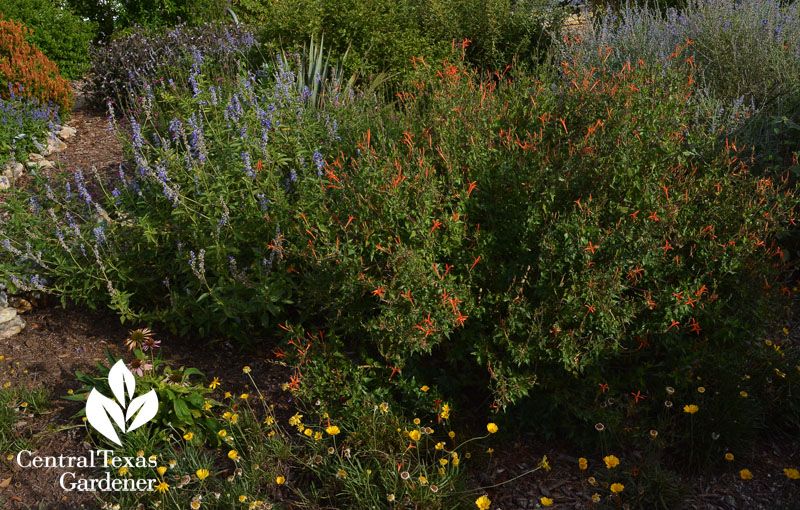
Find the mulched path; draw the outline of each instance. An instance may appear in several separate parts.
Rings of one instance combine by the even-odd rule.
[[[117,172],[120,164],[124,159],[122,144],[114,132],[109,130],[107,113],[93,107],[85,96],[86,82],[73,82],[76,99],[76,106],[70,119],[67,124],[77,129],[77,134],[67,141],[68,148],[59,154],[55,161],[61,168],[82,170],[84,174],[88,175],[93,165],[103,175],[113,172]]]
[[[76,307],[63,308],[43,298],[37,300],[29,296],[35,306],[23,316],[29,326],[19,335],[0,341],[0,383],[48,388],[56,398],[76,386],[75,370],[91,370],[95,360],[106,361],[106,349],[126,359],[132,357],[123,344],[132,325],[121,325],[113,316]],[[549,472],[537,472],[487,490],[494,510],[527,510],[541,507],[539,501],[542,496],[552,497],[556,502],[551,508],[593,508],[591,494],[608,492],[590,485],[577,468],[578,452],[569,444],[556,441],[545,442],[534,436],[523,436],[498,445],[487,469],[473,475],[473,486],[492,486],[510,480],[535,467],[546,454],[553,469]],[[800,483],[789,481],[782,473],[783,467],[800,465],[800,443],[794,438],[776,438],[754,443],[750,466],[755,479],[743,482],[733,469],[683,481],[691,488],[684,509],[800,509]],[[195,366],[211,377],[220,377],[229,391],[245,391],[248,383],[241,371],[242,366],[249,365],[265,396],[285,412],[292,406],[278,388],[289,377],[286,370],[267,361],[269,352],[241,352],[225,342],[201,345],[189,340],[174,339],[156,330],[166,357],[176,365]],[[22,469],[4,457],[10,452],[0,452],[0,499],[5,508],[25,508],[29,506],[56,509],[99,508],[91,493],[63,492],[58,485],[59,469]],[[116,171],[124,157],[120,141],[109,131],[105,113],[91,109],[81,100],[69,124],[77,128],[78,134],[68,141],[68,148],[58,156],[62,168],[83,170],[86,175],[93,164],[103,176]],[[53,407],[44,415],[23,417],[17,434],[24,437],[35,437],[34,448],[37,455],[81,455],[87,446],[83,428],[73,416],[81,408],[78,403],[52,398]],[[800,307],[796,305],[795,316],[800,316]],[[793,338],[800,338],[797,331],[793,331]]]

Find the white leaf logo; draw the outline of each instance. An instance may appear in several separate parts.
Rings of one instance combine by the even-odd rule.
[[[90,392],[86,405],[86,416],[89,423],[95,430],[117,445],[123,446],[115,427],[122,433],[129,432],[145,424],[154,418],[158,410],[158,399],[154,389],[144,395],[134,398],[135,378],[123,361],[119,360],[110,370],[108,376],[109,385],[115,398],[116,402],[94,389]],[[130,426],[125,425],[131,421]]]

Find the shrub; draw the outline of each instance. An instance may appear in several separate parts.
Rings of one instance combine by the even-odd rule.
[[[748,177],[741,147],[715,154],[711,139],[690,129],[692,112],[686,105],[689,77],[661,78],[646,68],[600,73],[590,81],[581,68],[565,67],[566,83],[554,92],[552,77],[517,77],[494,86],[448,63],[436,78],[420,77],[417,90],[405,96],[407,112],[395,127],[375,128],[360,141],[361,157],[346,167],[331,167],[325,209],[301,201],[297,210],[308,218],[314,251],[298,250],[297,257],[306,259],[304,281],[314,286],[299,293],[317,298],[309,308],[320,307],[357,337],[371,343],[390,365],[410,366],[415,356],[439,353],[436,345],[448,346],[448,356],[474,357],[487,370],[500,404],[516,399],[547,373],[547,365],[577,372],[626,354],[647,336],[677,362],[685,353],[687,339],[707,334],[735,344],[734,333],[757,323],[770,301],[750,276],[772,282],[779,273],[771,265],[780,249],[770,244],[792,207],[777,192],[780,184]],[[761,228],[775,228],[767,241],[749,225],[774,205],[770,220],[762,218]],[[727,306],[740,299],[750,304],[737,318],[727,315]],[[340,253],[346,239],[348,256]],[[740,203],[739,197],[758,197]]]
[[[95,0],[63,0],[77,15],[97,25],[99,39],[106,40],[114,34],[136,26],[160,27],[177,25],[184,23],[199,25],[206,21],[218,21],[224,18],[231,20],[226,10],[230,5],[230,0],[122,0],[114,2],[99,2]]]
[[[480,73],[459,62],[415,63],[417,70],[398,99],[398,109],[382,108],[369,98],[339,94],[332,82],[321,105],[311,105],[289,69],[242,76],[233,88],[220,87],[193,66],[186,91],[158,83],[130,118],[133,167],[124,170],[117,181],[89,183],[79,172],[57,192],[41,177],[32,186],[33,196],[17,191],[4,207],[11,214],[3,233],[3,246],[11,254],[0,270],[16,287],[47,289],[95,305],[109,305],[123,317],[162,321],[177,329],[249,340],[299,325],[311,334],[290,337],[277,352],[298,367],[291,387],[304,391],[325,376],[330,360],[370,370],[371,385],[398,378],[441,382],[443,393],[474,396],[492,392],[495,410],[519,401],[537,386],[547,391],[539,406],[548,410],[539,420],[586,425],[601,415],[609,432],[636,431],[662,417],[661,389],[669,385],[681,394],[669,422],[669,446],[688,451],[692,463],[714,455],[710,431],[730,430],[730,442],[746,435],[776,404],[782,406],[799,374],[758,355],[762,336],[782,301],[783,253],[776,240],[794,220],[794,195],[784,181],[750,175],[748,149],[731,141],[719,147],[689,100],[697,86],[686,44],[671,57],[682,64],[665,68],[645,62],[593,69],[566,62],[559,71]],[[751,389],[752,399],[734,400],[748,419],[731,420],[730,406],[695,399],[699,377],[728,398],[737,394],[742,372],[762,373],[780,370],[780,405]],[[694,403],[703,411],[687,420],[679,408]],[[604,396],[612,390],[619,405],[609,407]],[[696,443],[694,429],[710,433]]]
[[[795,123],[800,122],[797,100],[800,89],[800,3],[775,0],[701,0],[689,2],[682,10],[670,9],[664,11],[652,6],[627,3],[616,13],[609,13],[596,19],[591,31],[577,45],[574,40],[560,46],[564,59],[576,58],[590,66],[644,60],[652,64],[674,62],[668,58],[677,45],[682,45],[687,39],[694,42],[689,52],[698,68],[699,93],[694,100],[703,114],[715,120],[710,127],[714,130],[724,130],[727,137],[735,133],[746,144],[756,146],[759,166],[780,166],[779,170],[789,167],[793,150],[800,148],[792,140],[791,134],[775,136],[774,125],[784,117]]]
[[[57,64],[60,72],[66,79],[79,79],[89,70],[89,44],[96,31],[96,24],[84,21],[67,7],[51,0],[0,0],[0,11],[9,19],[16,20],[32,30],[32,34],[28,41],[34,43],[46,56]]]
[[[255,41],[251,31],[246,28],[216,23],[197,26],[179,25],[172,28],[135,28],[126,35],[93,45],[91,49],[93,91],[95,102],[103,106],[107,100],[114,100],[125,105],[136,104],[147,88],[167,81],[181,88],[188,87],[189,70],[196,59],[213,61],[220,71],[231,67],[229,74],[235,74],[240,56],[254,47]]]
[[[717,147],[687,100],[693,91],[691,68],[678,50],[674,58],[685,61],[680,73],[642,64],[616,69],[584,69],[566,63],[559,78],[546,73],[482,79],[452,63],[420,75],[410,91],[401,95],[405,110],[397,121],[372,126],[359,141],[360,156],[327,166],[325,193],[315,201],[300,201],[296,213],[308,219],[308,244],[294,243],[286,250],[289,260],[299,259],[298,302],[324,317],[325,341],[288,341],[286,350],[302,368],[308,359],[343,351],[377,370],[376,386],[400,370],[404,377],[436,381],[447,395],[466,391],[472,400],[489,384],[498,409],[514,401],[536,413],[523,422],[547,423],[546,432],[596,439],[593,423],[604,422],[608,444],[625,440],[648,440],[647,431],[656,423],[667,439],[663,449],[697,465],[723,458],[717,454],[723,445],[739,445],[778,408],[768,394],[788,391],[798,380],[790,360],[765,359],[759,347],[786,288],[782,282],[783,252],[776,240],[794,221],[794,201],[784,182],[750,176],[745,147]],[[665,416],[661,393],[668,385],[680,392],[671,414]],[[695,402],[704,410],[691,423],[681,409]],[[751,398],[741,398],[743,373],[759,381],[747,389]],[[764,384],[766,374],[776,369],[789,376]],[[713,394],[697,400],[700,376]],[[538,386],[531,403],[521,398]],[[312,193],[311,185],[299,188],[306,197]]]
[[[549,45],[550,37],[545,34],[544,25],[558,26],[565,13],[551,0],[493,0],[489,2],[471,0],[424,2],[413,0],[390,3],[375,1],[326,1],[295,0],[255,5],[251,1],[239,2],[244,15],[249,13],[263,24],[261,40],[291,47],[303,45],[312,35],[323,35],[333,46],[334,54],[342,55],[349,49],[348,75],[359,69],[368,75],[383,71],[396,72],[408,69],[413,58],[423,57],[429,62],[439,62],[448,55],[454,43],[461,44],[466,41],[468,58],[476,65],[494,70],[511,63],[513,57],[526,61],[536,61]]]
[[[67,187],[54,195],[33,197],[39,211],[57,210],[56,223],[48,213],[34,216],[39,240],[49,245],[19,252],[14,266],[32,264],[69,297],[95,306],[109,303],[128,319],[139,317],[168,322],[176,332],[198,331],[201,336],[228,334],[241,339],[264,331],[292,300],[293,277],[283,255],[284,231],[294,234],[303,220],[294,216],[296,182],[303,172],[317,176],[324,163],[324,154],[336,152],[338,111],[347,98],[330,89],[323,110],[309,108],[306,96],[294,87],[294,73],[282,68],[276,82],[269,76],[242,75],[236,83],[217,82],[196,68],[190,72],[188,89],[159,80],[142,99],[138,117],[130,116],[132,166],[121,169],[119,178],[103,183],[78,171],[64,175]],[[26,204],[11,199],[7,205],[15,211],[4,227],[9,234],[26,220],[30,196],[21,191],[14,194]],[[15,286],[41,285],[39,278],[20,280],[13,269]],[[41,176],[35,176],[42,191],[52,185]],[[154,221],[130,221],[146,215]],[[15,252],[16,246],[6,239],[6,244]],[[43,248],[41,257],[32,254]]]
[[[44,104],[52,103],[58,106],[62,116],[68,116],[71,111],[73,97],[68,81],[59,74],[57,65],[50,60],[35,46],[28,43],[31,31],[18,22],[4,19],[0,16],[0,96],[7,98],[11,91],[20,96],[38,99]]]

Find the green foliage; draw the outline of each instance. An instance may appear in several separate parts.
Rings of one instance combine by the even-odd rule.
[[[44,107],[37,100],[27,100],[14,96],[7,99],[0,98],[0,167],[10,160],[25,162],[29,153],[37,150],[34,140],[41,144],[45,144],[50,133],[50,123],[57,116],[51,109]]]
[[[15,424],[20,421],[28,415],[44,413],[48,409],[50,398],[48,392],[43,388],[5,387],[0,390],[0,448],[10,454],[16,454],[18,451],[31,446],[29,440]]]
[[[545,33],[544,24],[558,27],[565,13],[549,0],[495,0],[489,1],[461,0],[454,2],[405,0],[400,2],[358,1],[327,1],[295,0],[284,2],[255,2],[248,0],[239,2],[237,7],[244,18],[257,20],[263,27],[262,40],[288,46],[300,46],[312,36],[323,34],[332,45],[334,54],[342,55],[350,48],[350,58],[345,67],[349,75],[359,69],[366,75],[386,71],[391,73],[408,69],[413,58],[424,57],[428,62],[437,63],[448,55],[454,44],[469,41],[467,55],[472,63],[493,71],[511,63],[514,57],[527,62],[536,61],[550,44],[550,36]]]
[[[192,376],[204,377],[197,368],[172,368],[169,363],[161,359],[161,350],[155,356],[151,349],[147,356],[139,347],[134,352],[135,359],[130,365],[131,370],[139,376],[136,380],[137,394],[142,395],[154,389],[158,397],[159,409],[155,419],[146,426],[146,433],[140,435],[166,441],[174,433],[181,435],[191,430],[209,445],[220,445],[220,438],[217,433],[221,427],[219,422],[210,411],[213,406],[220,404],[207,395],[212,391],[201,383],[191,380]],[[108,376],[110,369],[117,361],[107,350],[108,366],[96,361],[96,375],[90,375],[76,370],[76,379],[83,385],[71,395],[61,397],[67,400],[84,402],[93,388],[105,395],[113,395],[109,385]],[[75,416],[86,416],[83,407]]]
[[[697,67],[698,93],[690,100],[697,104],[698,114],[713,119],[709,127],[724,138],[736,136],[741,143],[758,148],[756,167],[774,169],[781,173],[791,166],[791,153],[800,149],[797,136],[783,118],[798,123],[798,92],[800,88],[800,68],[797,64],[800,53],[800,3],[777,0],[703,0],[689,3],[680,9],[662,9],[655,5],[627,3],[618,12],[596,17],[591,29],[578,41],[573,39],[566,45],[561,45],[561,54],[566,61],[576,58],[590,66],[600,66],[604,62],[621,64],[628,60],[635,62],[641,59],[653,65],[683,65],[682,61],[670,57],[676,46],[691,40],[692,44],[683,58],[691,57]]]
[[[6,18],[19,21],[32,30],[33,34],[28,40],[38,46],[44,54],[58,65],[60,73],[69,80],[80,79],[89,69],[89,44],[95,34],[97,24],[85,22],[67,7],[51,0],[0,0],[0,10]]]
[[[231,21],[226,11],[230,6],[230,0],[120,0],[112,2],[99,2],[95,0],[64,0],[75,13],[97,24],[100,38],[105,40],[114,33],[135,26],[157,27],[162,26],[172,26],[182,23],[197,25],[207,22],[217,22],[226,17],[225,21]]]
[[[187,434],[165,446],[136,442],[125,445],[126,451],[157,455],[160,465],[169,466],[164,479],[182,490],[170,490],[169,496],[176,507],[188,507],[190,502],[201,500],[204,508],[227,508],[251,505],[255,508],[284,508],[277,500],[289,507],[366,509],[379,508],[424,508],[433,510],[470,508],[475,497],[466,487],[469,467],[486,459],[478,453],[495,444],[485,425],[479,434],[471,435],[452,431],[450,421],[440,418],[430,399],[418,391],[426,411],[417,414],[384,401],[369,400],[341,404],[336,401],[304,405],[287,413],[278,413],[261,392],[254,372],[244,366],[252,391],[248,394],[224,398],[224,408],[217,410],[222,425],[219,434],[225,437],[220,448],[210,448],[196,435]],[[125,507],[162,498],[156,493],[136,494],[120,492],[111,500]],[[151,468],[132,472],[134,476],[153,477]]]
[[[275,68],[288,69],[293,67],[297,69],[295,87],[299,94],[304,95],[310,94],[309,101],[312,105],[320,105],[323,101],[323,93],[330,88],[329,83],[337,87],[342,83],[344,95],[348,96],[352,93],[353,83],[357,75],[353,75],[346,82],[341,63],[330,66],[330,48],[326,56],[324,49],[324,35],[316,45],[313,35],[308,46],[303,45],[303,53],[294,55],[295,63],[289,60],[291,55],[282,52],[275,55]],[[341,57],[343,61],[347,59],[347,53]]]
[[[747,275],[779,275],[771,264],[779,252],[751,228],[787,220],[791,204],[778,193],[779,184],[748,177],[736,151],[713,148],[713,140],[688,128],[692,114],[685,104],[687,77],[659,78],[643,68],[613,74],[609,69],[589,81],[582,69],[565,68],[568,85],[553,91],[550,76],[515,76],[498,84],[480,80],[456,65],[448,64],[417,79],[416,101],[409,92],[404,117],[361,138],[361,157],[339,170],[331,167],[322,208],[315,201],[298,204],[310,223],[314,252],[299,250],[296,256],[307,257],[299,294],[313,299],[308,307],[338,318],[334,325],[347,330],[347,344],[360,337],[391,366],[415,366],[415,357],[436,354],[440,343],[450,357],[473,358],[486,372],[500,405],[523,396],[539,377],[541,383],[563,370],[582,372],[591,366],[615,367],[617,360],[629,360],[633,366],[649,367],[637,353],[637,337],[648,338],[666,358],[657,363],[682,365],[692,359],[691,339],[712,336],[736,346],[735,335],[764,320],[771,298]],[[727,310],[736,302],[749,304],[734,317]],[[674,367],[663,366],[652,372],[664,375]],[[771,221],[761,215],[772,209]],[[742,205],[740,197],[755,197]]]

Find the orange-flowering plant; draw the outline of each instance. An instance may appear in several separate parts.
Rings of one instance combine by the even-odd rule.
[[[58,106],[62,116],[69,115],[73,102],[73,96],[68,81],[61,76],[57,65],[45,56],[37,47],[26,40],[33,32],[17,21],[7,20],[0,15],[0,96],[8,98],[12,92],[18,96],[36,98],[45,104],[52,103]]]

